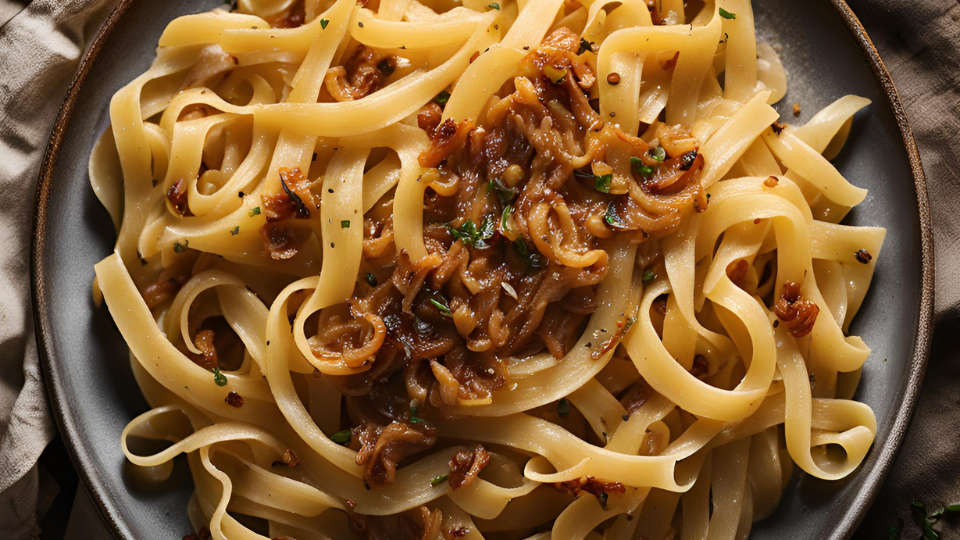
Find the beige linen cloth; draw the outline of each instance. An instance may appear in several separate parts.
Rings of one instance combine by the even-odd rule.
[[[42,154],[62,99],[76,69],[81,54],[115,0],[0,0],[0,255],[0,500],[0,536],[13,539],[38,537],[38,520],[56,487],[42,485],[36,466],[37,458],[55,434],[55,425],[46,401],[33,330],[29,278],[29,244],[35,185]],[[857,535],[866,538],[886,538],[886,530],[900,515],[909,523],[903,538],[916,538],[918,530],[910,528],[909,510],[912,497],[933,505],[960,502],[960,355],[952,340],[960,329],[960,166],[955,155],[960,152],[960,3],[956,0],[849,0],[876,44],[898,88],[919,145],[929,187],[937,258],[936,302],[937,324],[933,350],[919,405],[902,450],[877,501]],[[97,521],[87,499],[80,499],[83,507],[74,509],[70,537],[88,538],[105,534],[89,527]],[[948,521],[946,538],[955,537],[960,528]]]

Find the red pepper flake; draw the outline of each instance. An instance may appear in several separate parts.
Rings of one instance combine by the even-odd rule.
[[[770,176],[764,181],[764,185],[767,187],[772,188],[777,186],[779,182],[778,178],[774,176]]]
[[[591,353],[591,357],[593,360],[597,360],[604,354],[615,348],[616,346],[630,330],[636,319],[631,316],[626,319],[626,321],[618,321],[617,325],[617,329],[610,338],[602,343],[600,347],[595,350]],[[601,333],[605,333],[606,329],[601,329]]]
[[[469,62],[471,64],[479,57],[480,53],[481,52],[477,51],[470,57]]]
[[[785,128],[786,126],[778,122],[774,122],[771,126],[772,129],[775,134],[779,136]]]
[[[659,61],[660,66],[664,71],[668,71],[674,68],[678,62],[679,56],[679,51],[677,51],[671,58]]]
[[[868,264],[872,260],[872,256],[867,250],[863,249],[859,249],[859,250],[855,252],[855,256],[858,262],[864,264]]]
[[[762,221],[760,220],[762,219],[758,218],[754,220],[754,224],[758,224]]]
[[[243,398],[237,392],[231,391],[226,397],[224,401],[229,405],[236,408],[242,407],[243,403]]]

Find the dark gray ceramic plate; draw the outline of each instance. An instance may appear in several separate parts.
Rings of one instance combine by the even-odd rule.
[[[875,352],[866,365],[857,398],[873,407],[879,423],[875,445],[858,473],[839,483],[824,482],[796,474],[776,513],[755,526],[756,538],[842,538],[850,536],[873,500],[899,446],[913,409],[925,365],[931,329],[933,286],[932,243],[924,180],[914,142],[892,83],[862,27],[842,0],[762,0],[755,3],[759,36],[779,45],[788,74],[789,92],[781,104],[786,120],[795,121],[786,111],[795,101],[803,105],[802,121],[838,97],[852,93],[870,98],[874,104],[857,116],[848,146],[835,162],[843,174],[856,185],[869,188],[869,197],[847,220],[852,224],[885,226],[888,231],[873,287],[851,331],[862,336]],[[120,450],[119,435],[128,421],[147,408],[129,369],[127,349],[106,310],[93,307],[90,290],[94,264],[111,251],[114,239],[111,222],[89,187],[85,164],[95,141],[109,123],[108,106],[113,93],[149,67],[160,32],[174,17],[210,9],[223,1],[169,0],[161,2],[123,0],[107,21],[88,54],[62,108],[45,157],[38,188],[33,256],[33,281],[38,338],[51,405],[80,475],[114,534],[122,538],[180,538],[190,530],[185,511],[192,485],[184,460],[179,459],[172,477],[160,486],[137,483]]]

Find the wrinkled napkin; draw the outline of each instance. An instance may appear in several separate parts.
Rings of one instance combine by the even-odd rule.
[[[38,524],[57,489],[56,481],[44,481],[35,463],[57,431],[45,396],[33,330],[29,279],[29,245],[35,186],[41,160],[56,114],[83,52],[115,0],[0,0],[0,206],[0,323],[0,530],[7,539],[36,538],[40,531]],[[955,0],[849,0],[877,47],[899,91],[920,150],[929,189],[936,249],[936,328],[930,361],[918,406],[902,448],[878,498],[857,534],[858,538],[886,538],[887,529],[900,517],[907,522],[904,538],[916,538],[920,530],[910,521],[910,501],[917,498],[932,506],[960,502],[960,355],[950,338],[960,330],[960,244],[960,167],[953,155],[960,150],[960,4]],[[81,488],[69,520],[68,538],[110,537]],[[946,538],[960,531],[957,520],[945,520]]]

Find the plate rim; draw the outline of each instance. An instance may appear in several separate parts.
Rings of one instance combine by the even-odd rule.
[[[79,433],[68,407],[52,344],[52,335],[42,267],[48,212],[47,204],[56,167],[59,148],[77,102],[77,98],[89,72],[104,44],[134,0],[121,0],[105,20],[80,63],[59,110],[50,138],[42,159],[35,198],[31,236],[30,271],[34,326],[45,389],[59,432],[63,436],[68,453],[82,483],[113,535],[118,538],[132,538],[125,521],[110,498],[105,484],[94,469],[87,449],[78,442]],[[885,445],[874,450],[878,453],[873,470],[864,473],[863,486],[853,497],[852,502],[831,535],[834,539],[849,538],[859,525],[877,496],[899,451],[915,409],[926,368],[933,333],[934,281],[934,259],[932,226],[925,177],[918,149],[897,90],[877,50],[860,21],[845,0],[829,0],[848,27],[880,85],[897,123],[910,166],[916,195],[920,227],[921,253],[921,284],[917,334],[909,364],[903,399],[894,412],[893,422]]]

